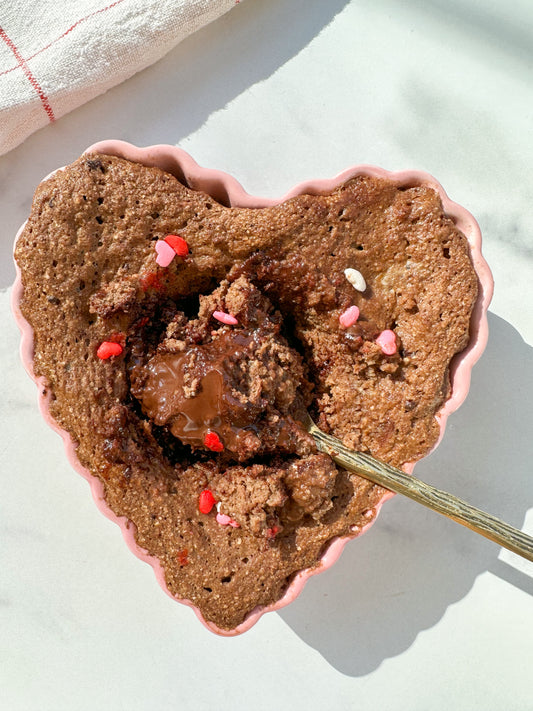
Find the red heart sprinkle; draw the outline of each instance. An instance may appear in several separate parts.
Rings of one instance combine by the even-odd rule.
[[[164,241],[168,243],[176,253],[180,257],[186,257],[189,253],[189,249],[188,244],[185,239],[184,239],[178,235],[168,234],[170,235],[165,236]]]
[[[204,514],[209,514],[216,502],[216,500],[213,494],[209,489],[205,489],[200,493],[199,498],[198,507],[200,512]]]
[[[204,446],[212,451],[219,452],[223,450],[224,446],[218,435],[214,432],[208,431],[204,438]]]
[[[118,343],[108,341],[104,341],[98,348],[96,354],[100,359],[104,360],[109,358],[113,356],[117,356],[121,354],[123,350],[122,346]]]

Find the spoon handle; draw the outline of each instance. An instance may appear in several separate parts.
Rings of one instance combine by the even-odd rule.
[[[402,494],[423,505],[461,524],[500,545],[533,562],[533,538],[518,529],[450,494],[426,483],[386,463],[380,461],[368,454],[357,452],[344,446],[340,440],[323,432],[311,422],[308,428],[316,443],[319,450],[329,455],[339,465],[396,493]]]

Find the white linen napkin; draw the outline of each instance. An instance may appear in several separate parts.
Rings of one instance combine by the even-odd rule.
[[[238,4],[241,0],[66,0],[0,0],[0,154],[7,152],[23,141],[31,133],[119,83],[158,60],[183,39]]]

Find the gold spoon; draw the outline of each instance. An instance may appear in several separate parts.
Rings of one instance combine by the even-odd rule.
[[[340,466],[396,493],[402,494],[423,505],[447,517],[521,556],[533,562],[533,538],[520,530],[444,491],[438,489],[389,464],[380,461],[368,454],[354,451],[343,445],[340,440],[321,431],[309,417],[306,423],[307,430],[313,437],[319,450],[327,454]]]

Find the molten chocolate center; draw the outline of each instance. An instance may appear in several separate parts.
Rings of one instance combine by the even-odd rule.
[[[236,387],[235,368],[237,362],[245,362],[254,346],[254,334],[239,331],[222,334],[213,342],[199,346],[192,346],[180,353],[156,354],[145,367],[146,379],[141,398],[143,411],[158,425],[168,425],[170,431],[184,443],[194,446],[203,446],[205,435],[210,431],[217,432],[227,450],[236,451],[256,439],[256,423],[261,408],[247,399]]]

